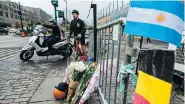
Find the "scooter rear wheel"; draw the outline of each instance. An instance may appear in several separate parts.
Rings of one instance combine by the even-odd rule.
[[[24,61],[27,61],[32,58],[34,54],[34,50],[23,50],[20,54],[20,59]]]

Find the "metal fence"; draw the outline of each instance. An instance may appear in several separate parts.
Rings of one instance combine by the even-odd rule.
[[[134,44],[135,49],[137,46],[139,49],[139,39],[135,39],[134,40],[133,36],[129,35],[130,37],[129,38],[133,38],[133,40],[129,43],[128,41],[128,35],[124,35],[123,31],[124,25],[124,20],[120,19],[118,19],[105,25],[101,26],[97,28],[97,61],[100,65],[100,75],[98,93],[99,94],[101,99],[97,99],[101,101],[101,104],[132,104],[134,99],[135,88],[132,86],[131,81],[128,76],[127,79],[126,79],[121,80],[127,80],[125,84],[125,91],[121,94],[120,87],[120,82],[118,82],[118,74],[120,69],[121,63],[126,61],[129,58],[129,62],[131,62],[131,60],[136,60],[137,57],[132,57],[127,55],[128,44],[132,45],[129,45],[131,48]],[[146,44],[143,45],[143,48],[152,49],[154,48],[165,49],[168,47],[162,42],[153,40],[152,46],[150,47]],[[180,98],[175,95],[179,95],[176,92],[172,91],[171,99],[171,103],[169,104],[177,104],[175,103],[182,104],[184,101]],[[97,102],[91,104],[99,104],[99,101]],[[96,100],[99,96],[94,96]]]
[[[131,80],[129,80],[129,74],[128,77],[121,80],[121,81],[125,82],[125,91],[121,93],[120,86],[120,82],[118,82],[118,74],[123,61],[125,65],[126,64],[131,63],[132,59],[136,60],[136,57],[132,57],[126,54],[127,53],[128,53],[127,49],[133,47],[133,46],[139,48],[141,44],[142,43],[139,43],[140,39],[135,38],[134,42],[134,37],[130,35],[123,35],[124,24],[124,20],[127,14],[129,5],[129,2],[124,4],[124,0],[121,0],[122,3],[118,3],[118,1],[110,3],[106,8],[106,9],[101,10],[98,14],[98,18],[97,25],[99,26],[97,29],[97,55],[96,60],[100,65],[100,72],[98,94],[99,94],[101,99],[98,99],[101,103],[106,104],[132,104],[134,99],[135,88],[133,86],[132,88]],[[168,46],[168,44],[161,42],[157,40],[153,40],[152,45],[143,44],[142,48],[150,49],[157,48],[161,49],[165,48],[165,50]],[[180,96],[173,90],[172,92],[170,104],[181,104],[184,102],[181,98],[177,97]],[[94,96],[92,97],[96,99],[90,101],[96,101],[99,96]],[[94,102],[96,103],[91,103],[93,104],[97,104],[100,102]],[[121,4],[121,6],[118,5]]]
[[[110,1],[109,5],[108,5],[100,10],[98,13],[98,22],[97,20],[98,25],[100,25],[108,23],[113,21],[119,18],[126,17],[128,13],[128,9],[130,4],[130,1],[120,0],[116,0],[111,2]]]
[[[97,61],[100,65],[100,77],[99,84],[100,86],[98,90],[104,104],[122,104],[122,102],[126,101],[126,98],[124,98],[122,93],[119,92],[119,84],[117,79],[119,70],[120,64],[124,58],[125,54],[125,40],[123,35],[123,31],[124,21],[119,19],[113,22],[112,22],[100,27],[98,27],[97,32]],[[130,90],[129,93],[134,93],[133,87],[131,92]],[[132,98],[131,97],[130,101],[132,102]]]

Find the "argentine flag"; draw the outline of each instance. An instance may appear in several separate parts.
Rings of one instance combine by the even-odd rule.
[[[124,31],[125,33],[137,36],[142,36],[156,39],[161,40],[166,42],[171,43],[177,46],[181,46],[182,32],[183,34],[184,26],[184,6],[183,2],[175,0],[176,1],[159,1],[145,0],[143,1],[131,1],[130,7],[128,12],[127,19]]]

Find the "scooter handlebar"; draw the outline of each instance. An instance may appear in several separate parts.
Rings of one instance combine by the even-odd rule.
[[[66,36],[68,37],[66,38],[68,42],[72,42],[70,38],[70,36]]]
[[[46,35],[46,30],[48,29],[44,29],[40,31],[39,30],[37,34],[34,35],[39,35],[41,33],[44,35],[42,36],[46,36],[45,33]]]

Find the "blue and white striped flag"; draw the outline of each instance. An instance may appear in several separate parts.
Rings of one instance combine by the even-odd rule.
[[[138,36],[142,36],[156,39],[171,43],[177,46],[180,46],[181,44],[182,35],[184,28],[184,6],[182,2],[175,0],[177,1],[159,1],[145,0],[143,1],[131,1],[130,7],[128,13],[126,24],[124,31],[125,33]]]

